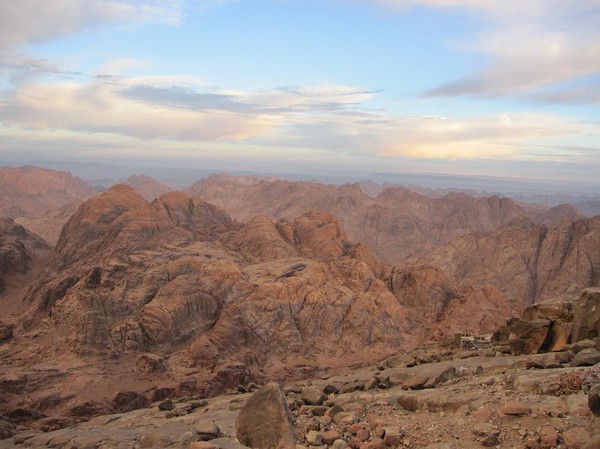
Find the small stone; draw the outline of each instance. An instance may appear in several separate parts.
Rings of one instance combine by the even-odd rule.
[[[334,441],[331,447],[333,448],[331,449],[346,449],[348,448],[348,444],[342,439],[338,439]]]
[[[325,412],[324,417],[330,418],[332,419],[339,413],[344,411],[344,410],[341,406],[337,405],[334,405]]]
[[[301,399],[308,405],[322,405],[327,398],[326,396],[320,388],[313,386],[311,386],[304,389],[301,395]]]
[[[496,435],[488,435],[488,436],[484,438],[480,441],[483,446],[488,447],[495,446],[499,444],[500,442],[499,437]]]
[[[505,415],[526,415],[531,414],[532,410],[530,406],[524,403],[520,402],[507,402],[501,407],[500,412]]]
[[[199,440],[203,441],[207,441],[219,437],[220,433],[220,429],[215,423],[211,422],[206,422],[202,423],[198,423],[196,426],[196,430]]]
[[[339,386],[334,383],[330,383],[323,387],[323,393],[327,395],[333,394],[337,394],[339,391]]]
[[[361,443],[360,449],[385,449],[385,444],[383,440],[381,439],[376,438],[362,444]]]
[[[353,411],[347,412],[341,412],[335,415],[333,418],[334,423],[338,425],[343,425],[348,426],[353,424],[359,421],[360,417],[358,413]]]
[[[211,443],[206,441],[196,441],[198,442],[194,442],[190,443],[189,449],[219,449],[219,447],[214,444]]]
[[[586,442],[590,439],[590,435],[587,430],[581,427],[576,427],[563,432],[562,438],[565,444],[568,449],[581,449]]]
[[[477,436],[483,437],[487,437],[492,435],[496,436],[500,435],[500,429],[496,426],[492,424],[486,423],[475,423],[473,429],[473,433]]]
[[[314,446],[318,446],[322,444],[323,443],[322,438],[322,434],[319,432],[315,430],[310,430],[306,436],[306,440],[308,444]]]
[[[370,435],[370,430],[364,427],[361,427],[356,434],[356,437],[362,441],[364,442],[368,440],[370,438],[371,434]]]
[[[401,442],[401,436],[399,430],[395,428],[385,428],[384,438],[384,442],[386,446],[395,447],[399,446]]]
[[[165,401],[161,402],[158,406],[159,409],[165,411],[172,410],[176,407],[175,406],[174,402],[170,399],[166,399]]]
[[[559,436],[557,431],[551,426],[544,426],[540,431],[540,447],[543,449],[547,449],[552,448],[557,446]]]
[[[335,441],[341,438],[341,435],[335,430],[331,429],[326,431],[322,434],[322,443],[328,446],[332,446]]]

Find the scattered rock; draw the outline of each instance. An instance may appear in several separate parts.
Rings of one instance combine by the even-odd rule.
[[[385,444],[383,440],[378,438],[375,438],[370,441],[364,443],[360,445],[360,449],[385,449]]]
[[[384,439],[384,443],[388,446],[393,447],[397,447],[400,445],[401,441],[401,435],[398,429],[394,428],[388,428],[390,427],[386,428],[385,427]]]
[[[360,421],[360,416],[356,411],[351,411],[345,412],[345,411],[336,414],[333,418],[334,423],[339,426],[349,426]]]
[[[325,431],[322,435],[322,443],[328,446],[332,446],[334,442],[341,438],[341,435],[336,431],[336,430],[332,429]]]
[[[213,422],[205,422],[203,423],[197,424],[195,429],[199,440],[202,441],[208,441],[220,437],[220,428]]]
[[[531,413],[532,409],[530,405],[520,402],[509,402],[502,405],[500,412],[505,415],[527,415]]]
[[[556,447],[558,443],[559,435],[557,431],[551,426],[544,426],[540,431],[540,445],[541,449],[548,449]]]
[[[301,395],[301,399],[308,405],[322,405],[327,398],[326,396],[320,388],[313,386],[311,386],[304,389]]]
[[[488,423],[476,423],[473,428],[473,433],[477,436],[481,437],[485,437],[493,435],[497,436],[500,435],[500,429],[496,426],[492,424]]]
[[[315,430],[310,430],[306,436],[306,441],[309,445],[316,446],[320,446],[323,442],[321,433]]]
[[[125,391],[123,392],[119,392],[114,398],[112,402],[115,410],[120,413],[124,413],[132,411],[137,409],[146,408],[150,406],[150,400],[144,395],[140,393],[131,391]]]
[[[263,387],[252,395],[239,413],[236,422],[237,437],[240,443],[254,449],[295,449],[295,435],[291,422],[292,418],[286,404],[285,397],[277,384],[272,383]]]
[[[576,427],[563,432],[562,436],[564,443],[567,449],[581,449],[585,443],[587,443],[590,438],[590,435],[587,430],[581,427]]]
[[[171,399],[167,399],[159,404],[158,407],[160,410],[165,411],[173,410],[175,408],[175,404]]]
[[[571,362],[571,366],[575,367],[578,366],[591,366],[600,363],[600,350],[593,348],[588,348],[582,350],[576,354]]]
[[[499,436],[495,435],[489,435],[485,437],[479,442],[485,447],[489,447],[498,445],[500,442]]]

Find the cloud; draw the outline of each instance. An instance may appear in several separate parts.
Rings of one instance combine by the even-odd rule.
[[[502,0],[372,0],[378,4],[403,10],[413,5],[419,5],[448,12],[473,15],[478,18],[482,29],[457,46],[458,50],[481,53],[486,59],[483,68],[470,76],[447,83],[427,91],[424,96],[468,96],[481,97],[520,96],[554,87],[558,84],[593,76],[600,73],[600,0],[522,0],[509,4]]]
[[[130,23],[162,23],[171,25],[178,24],[181,19],[183,4],[182,0],[58,0],[49,1],[45,0],[20,0],[0,2],[0,55],[5,54],[23,45],[61,37],[78,32],[88,28],[103,24]]]
[[[547,104],[583,104],[596,105],[600,104],[600,81],[586,85],[580,86],[571,86],[557,90],[537,92],[524,97],[526,101],[534,103]]]
[[[106,148],[127,152],[126,148],[167,148],[218,145],[228,149],[258,148],[309,154],[324,153],[346,157],[373,156],[431,160],[542,159],[530,149],[540,145],[552,146],[554,140],[599,134],[597,123],[580,123],[572,118],[540,113],[523,113],[476,115],[467,117],[401,116],[367,108],[368,102],[377,95],[376,91],[353,86],[331,85],[301,87],[286,87],[256,91],[241,91],[215,87],[195,78],[178,76],[128,77],[122,75],[108,77],[78,77],[74,79],[35,80],[15,87],[0,101],[0,122],[5,128],[0,134],[6,140],[7,129],[20,130],[26,142],[35,136],[58,135],[77,146],[83,141],[106,142]],[[568,151],[562,153],[569,160]]]

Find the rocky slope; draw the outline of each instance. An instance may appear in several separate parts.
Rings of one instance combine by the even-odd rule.
[[[372,198],[363,192],[359,184],[336,186],[317,183],[246,177],[238,178],[227,175],[213,175],[195,184],[187,190],[188,194],[200,197],[226,210],[236,219],[247,221],[257,215],[291,219],[308,210],[322,211],[335,215],[347,231],[351,241],[364,243],[379,257],[389,263],[396,263],[417,252],[422,253],[467,233],[490,231],[514,219],[529,216],[537,222],[549,224],[581,217],[574,208],[566,206],[551,208],[535,208],[528,212],[508,198],[488,197],[477,198],[463,194],[450,193],[440,197],[428,197],[402,187],[388,187]]]
[[[80,203],[98,193],[81,179],[73,176],[67,172],[45,169],[29,166],[16,168],[0,167],[0,216],[12,218],[17,222],[39,235],[51,244],[55,243],[63,225]]]
[[[410,259],[409,265],[424,265],[442,268],[451,280],[459,285],[476,286],[495,286],[515,311],[536,302],[562,295],[573,295],[583,288],[600,285],[600,216],[588,219],[582,219],[572,222],[564,221],[552,226],[537,224],[527,219],[515,220],[490,233],[475,233],[462,236],[424,255]]]
[[[80,202],[96,194],[94,190],[81,179],[73,176],[67,172],[45,169],[29,166],[15,168],[0,167],[0,190],[3,194],[0,203],[0,216],[15,218],[19,217],[32,218],[40,217],[50,210],[54,210],[74,202]]]
[[[339,449],[474,449],[492,447],[504,449],[531,448],[596,449],[600,444],[600,410],[596,404],[600,393],[600,366],[571,366],[573,354],[568,352],[514,356],[487,349],[466,351],[457,349],[432,348],[389,359],[368,367],[327,373],[320,377],[282,385],[268,384],[259,389],[257,385],[241,385],[227,394],[209,398],[193,391],[187,398],[143,403],[121,395],[122,411],[92,419],[88,422],[55,430],[58,425],[70,422],[69,417],[42,420],[34,429],[0,420],[0,429],[10,438],[0,441],[0,448],[55,448],[60,449],[93,447],[119,449],[147,448],[208,449],[332,448]]]
[[[37,272],[45,261],[50,250],[49,246],[44,240],[17,224],[11,218],[0,218],[0,302],[3,312],[3,320],[19,308],[19,291],[23,290],[31,279],[32,275]]]
[[[381,268],[365,247],[349,244],[342,229],[332,216],[322,213],[306,213],[295,220],[274,222],[260,217],[243,226],[216,207],[175,191],[149,203],[127,186],[119,185],[83,204],[64,227],[50,261],[26,296],[29,311],[12,344],[0,353],[12,376],[3,407],[6,411],[17,406],[40,413],[81,413],[82,402],[92,402],[85,413],[96,413],[102,401],[124,388],[160,393],[162,387],[181,392],[191,385],[212,392],[241,377],[287,376],[293,373],[374,360],[415,344],[407,319],[407,310],[376,276]]]
[[[151,177],[144,175],[132,175],[123,181],[122,183],[131,187],[141,195],[142,197],[148,201],[152,201],[165,193],[172,191],[171,187]]]

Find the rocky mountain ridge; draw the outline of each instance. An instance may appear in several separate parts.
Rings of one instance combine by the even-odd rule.
[[[247,221],[257,215],[265,215],[274,218],[293,218],[308,210],[322,211],[333,214],[345,228],[351,241],[364,243],[380,258],[389,263],[397,263],[410,255],[426,252],[464,234],[475,232],[487,232],[518,218],[528,217],[540,223],[551,224],[566,220],[571,221],[582,216],[571,206],[543,207],[524,209],[512,200],[495,196],[478,198],[459,193],[449,193],[440,197],[429,197],[402,187],[389,187],[372,197],[363,192],[360,184],[336,186],[317,183],[246,177],[239,180],[235,177],[225,175],[213,175],[198,182],[186,190],[189,195],[200,197],[224,209],[238,220]]]

